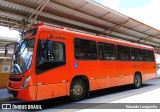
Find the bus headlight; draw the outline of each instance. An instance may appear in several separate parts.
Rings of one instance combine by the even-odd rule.
[[[27,86],[31,76],[28,76],[23,83],[21,87],[21,89],[23,89]]]

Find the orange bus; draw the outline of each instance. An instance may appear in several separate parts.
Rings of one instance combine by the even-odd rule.
[[[107,88],[123,85],[129,84],[133,84],[135,88],[139,88],[142,86],[142,82],[156,77],[156,64],[155,60],[154,49],[148,46],[112,39],[71,31],[63,28],[55,28],[47,26],[39,26],[25,32],[21,35],[21,40],[15,43],[15,46],[12,61],[10,74],[8,84],[8,92],[14,97],[24,100],[31,101],[35,101],[58,97],[63,96],[69,96],[72,101],[76,101],[81,100],[88,96],[91,91]]]

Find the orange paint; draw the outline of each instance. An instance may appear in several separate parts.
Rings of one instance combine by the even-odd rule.
[[[19,75],[15,75],[11,74],[10,77],[15,77],[17,78],[21,76],[22,80],[17,82],[9,80],[8,84],[8,89],[13,90],[18,92],[17,98],[30,101],[40,100],[70,95],[70,86],[72,81],[75,76],[80,75],[84,75],[88,78],[89,82],[90,91],[111,87],[116,86],[128,84],[133,84],[134,74],[139,71],[142,75],[142,79],[143,81],[151,79],[156,77],[156,65],[155,61],[153,62],[147,62],[141,61],[143,62],[123,61],[118,61],[117,59],[113,61],[109,60],[105,60],[103,61],[98,59],[96,60],[79,60],[75,59],[74,54],[74,39],[77,38],[91,40],[98,42],[110,43],[112,44],[138,48],[143,49],[154,51],[155,50],[151,47],[125,42],[120,41],[107,38],[103,38],[91,35],[74,32],[64,29],[58,29],[50,27],[44,26],[39,26],[38,29],[37,34],[31,38],[36,38],[35,44],[34,51],[32,59],[32,63],[30,69],[24,73]],[[38,40],[44,40],[50,40],[58,42],[61,42],[65,44],[66,58],[66,64],[49,70],[43,73],[36,75],[36,58],[37,52]],[[27,76],[32,76],[26,88],[22,89],[20,88],[24,81]],[[75,67],[75,64],[78,64],[77,67]],[[51,35],[54,38],[50,38]]]

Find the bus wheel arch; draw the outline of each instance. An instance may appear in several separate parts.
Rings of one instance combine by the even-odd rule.
[[[135,71],[133,83],[135,89],[136,88],[137,89],[141,87],[142,85],[142,76],[141,72],[137,71],[136,73]]]
[[[85,75],[78,75],[74,77],[71,82],[70,87],[70,100],[74,101],[78,101],[84,99],[84,98],[89,96],[90,88],[90,84],[87,76]],[[73,90],[71,90],[75,88],[72,88],[76,86],[76,83],[79,83],[79,86],[82,87],[84,87],[82,88],[86,90],[84,91],[85,93],[84,92],[85,95],[79,98],[75,98],[75,96],[73,94]],[[81,81],[81,85],[80,83]]]

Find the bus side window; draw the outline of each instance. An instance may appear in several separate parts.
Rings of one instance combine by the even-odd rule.
[[[65,47],[65,44],[61,42],[52,41],[44,40],[39,40],[38,47],[37,59],[36,63],[37,61],[36,66],[37,66],[36,69],[36,73],[39,74],[41,73],[57,67],[61,66],[66,64]]]
[[[132,59],[131,57],[132,61],[142,61],[142,58],[141,49],[137,48],[131,48],[131,55]]]
[[[59,42],[52,42],[52,49],[51,56],[51,60],[60,61],[65,61],[65,56],[64,52],[65,48],[64,49],[64,44]]]
[[[155,59],[154,60],[154,55],[153,51],[142,49],[143,61],[149,62],[153,62]]]
[[[100,43],[98,43],[98,55],[100,60],[103,60],[104,58],[104,52],[103,54],[104,45]]]
[[[102,60],[116,60],[116,58],[115,45],[113,44],[100,42],[98,43],[98,47],[99,59]]]
[[[126,46],[117,45],[117,48],[118,60],[125,61],[130,61],[131,59],[130,52],[130,48]]]
[[[151,51],[151,61],[154,62],[155,60],[154,53],[155,52]]]
[[[97,58],[97,49],[96,42],[91,40],[82,39],[76,38],[74,41],[74,50],[75,54],[73,55],[75,55],[75,59],[84,60],[96,60]]]
[[[47,57],[47,51],[46,50],[47,46],[46,48],[47,44],[47,41],[45,40],[39,40],[38,44],[38,48],[37,52],[38,50],[37,57],[37,66],[46,61]]]
[[[42,40],[40,42],[40,49],[39,53],[40,51],[39,57],[40,55],[39,64],[40,64],[46,61],[51,59],[51,55],[52,45],[52,41]]]
[[[52,41],[48,41],[47,44],[47,60],[51,60],[52,56],[51,58],[52,48]]]

